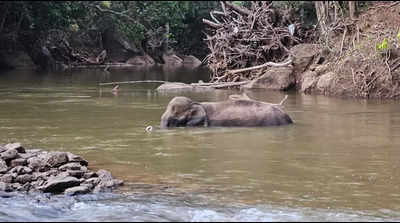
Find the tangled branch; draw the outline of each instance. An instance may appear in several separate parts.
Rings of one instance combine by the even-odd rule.
[[[248,81],[254,79],[260,75],[259,69],[276,64],[287,64],[283,62],[288,56],[288,48],[301,42],[301,34],[302,30],[299,25],[291,16],[291,11],[272,8],[272,2],[254,1],[249,8],[237,5],[230,2],[221,2],[223,11],[214,11],[210,13],[212,21],[203,18],[203,22],[208,25],[213,35],[206,34],[206,41],[211,52],[206,58],[208,66],[212,71],[211,82],[225,82]],[[294,35],[289,34],[288,25],[293,24],[296,28]]]

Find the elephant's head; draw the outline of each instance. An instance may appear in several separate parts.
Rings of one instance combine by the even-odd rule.
[[[207,126],[207,116],[206,112],[204,108],[200,103],[194,102],[190,99],[186,97],[174,97],[169,103],[164,113],[161,118],[160,128],[165,128],[172,127],[195,126]]]

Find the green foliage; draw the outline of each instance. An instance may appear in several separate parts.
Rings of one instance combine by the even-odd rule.
[[[106,30],[116,30],[127,36],[133,42],[139,42],[147,38],[146,33],[155,33],[156,30],[168,24],[169,28],[168,38],[170,43],[175,43],[183,47],[191,47],[199,44],[203,39],[201,36],[204,25],[201,20],[204,18],[209,18],[209,11],[220,8],[220,3],[216,1],[8,1],[4,2],[0,2],[0,21],[5,21],[4,28],[0,30],[1,34],[12,32],[19,28],[18,21],[22,18],[20,30],[30,30],[40,32],[45,32],[52,29],[58,29],[74,31],[79,31],[96,30],[99,32]]]
[[[233,1],[232,3],[235,5],[242,6],[243,5],[243,1]]]
[[[398,42],[399,41],[400,41],[400,29],[397,35]]]
[[[102,1],[104,7],[105,6],[106,8],[110,8],[111,4],[111,1]]]
[[[376,50],[379,51],[387,51],[385,50],[389,49],[388,42],[387,38],[383,38],[385,39],[380,43],[376,44]]]

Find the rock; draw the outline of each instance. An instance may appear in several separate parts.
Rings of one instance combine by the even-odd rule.
[[[0,177],[0,182],[8,183],[12,183],[14,178],[18,175],[14,174],[16,175],[10,174],[4,174],[4,175]]]
[[[8,170],[9,169],[5,161],[1,159],[0,160],[0,174],[6,173]]]
[[[30,190],[31,186],[32,185],[28,182],[26,182],[26,183],[22,185],[22,186],[18,188],[18,191],[26,191],[26,192]]]
[[[95,172],[90,171],[90,172],[85,173],[83,177],[83,178],[87,179],[95,177],[99,177],[98,176]]]
[[[46,166],[46,162],[44,158],[39,157],[35,156],[37,157],[32,157],[27,160],[28,166],[29,167],[34,170],[37,170],[41,172],[44,172],[50,169],[50,167]]]
[[[331,85],[331,83],[334,79],[335,75],[336,74],[332,72],[328,72],[327,74],[321,75],[317,83],[316,88],[321,91],[324,92],[328,90]]]
[[[40,149],[26,149],[26,153],[38,154],[39,153],[43,151]]]
[[[22,189],[22,185],[19,183],[12,183],[10,184],[9,185],[10,191],[16,191],[14,190],[21,191]]]
[[[19,166],[23,166],[27,165],[27,160],[23,158],[20,158],[12,160],[10,166],[13,167]]]
[[[102,170],[98,170],[96,173],[98,176],[99,181],[98,183],[93,190],[94,193],[103,192],[109,192],[115,186],[115,182],[113,180],[111,173],[108,171],[101,169]],[[84,182],[91,182],[88,180]]]
[[[67,170],[67,173],[71,176],[79,178],[82,178],[85,172],[81,170]]]
[[[40,150],[25,150],[25,153],[23,153],[19,154],[21,158],[23,158],[27,160],[32,157],[33,157],[37,156],[40,152]]]
[[[68,157],[66,152],[51,152],[47,155],[46,164],[47,165],[51,167],[58,167],[68,162]]]
[[[58,168],[60,171],[73,170],[81,170],[82,165],[81,167],[80,163],[76,163],[72,162],[73,163],[68,163],[63,165]]]
[[[93,191],[94,193],[101,192],[106,192],[111,191],[114,187],[119,186],[123,184],[123,181],[119,180],[114,180],[112,177],[111,173],[108,171],[101,169],[102,170],[98,170],[96,173],[98,176],[99,181],[95,187]],[[90,180],[86,180],[85,182],[91,182]],[[94,184],[97,180],[93,180]]]
[[[111,173],[109,171],[102,169],[99,170],[95,173],[97,174],[99,179],[102,181],[106,181],[111,180],[113,179]]]
[[[9,169],[9,173],[16,173],[17,175],[28,174],[32,173],[32,169],[28,167],[22,166],[17,166],[15,167],[10,170]]]
[[[95,185],[83,182],[82,181],[80,185],[83,186],[87,186],[91,192],[94,188],[95,186]]]
[[[122,34],[113,29],[106,29],[102,34],[102,40],[104,48],[107,52],[107,59],[111,61],[118,62],[124,62],[126,61],[130,58],[135,56],[141,54],[140,50],[138,49],[134,46],[129,43],[126,37]]]
[[[6,56],[1,53],[0,54],[1,58],[0,60],[0,64],[4,62],[3,66],[10,67],[8,68],[28,69],[32,69],[36,68],[32,60],[25,50],[13,50],[11,51],[7,51]],[[15,47],[16,42],[11,45],[8,45],[2,41],[3,46],[11,46]]]
[[[0,153],[1,153],[7,150],[3,145],[0,145]]]
[[[65,192],[65,194],[72,195],[87,193],[93,190],[97,187],[96,191],[110,191],[115,187],[122,184],[122,181],[113,179],[111,173],[105,170],[100,170],[96,172],[92,171],[88,172],[88,162],[81,157],[71,153],[61,152],[49,152],[37,150],[22,150],[23,147],[18,143],[7,144],[7,149],[3,145],[0,155],[0,192],[9,191],[44,192],[58,193]]]
[[[249,83],[243,86],[242,87],[242,88],[253,89],[261,89],[282,90],[286,90],[295,84],[295,78],[293,75],[293,68],[290,66],[286,67],[274,67],[268,70],[261,76],[260,77],[253,80]]]
[[[73,187],[66,189],[64,193],[67,195],[74,196],[72,195],[85,194],[91,191],[90,190],[90,189],[88,185],[81,185],[79,186]]]
[[[81,157],[76,155],[69,152],[67,152],[68,160],[70,162],[78,162],[83,166],[88,166],[88,161],[85,160]]]
[[[60,176],[50,177],[45,185],[39,188],[41,190],[44,192],[48,192],[55,193],[62,192],[66,189],[72,187],[78,186],[80,183],[80,182],[77,178],[69,176],[61,176],[63,175]]]
[[[310,93],[314,88],[318,81],[317,73],[313,71],[306,71],[303,75],[301,83],[301,92]]]
[[[31,183],[31,188],[34,188],[38,190],[39,192],[40,190],[40,188],[44,186],[46,182],[46,181],[42,179],[39,179]]]
[[[1,153],[1,157],[3,160],[8,161],[19,157],[18,153],[16,149],[12,148],[13,149],[7,149],[5,152]]]
[[[198,67],[203,63],[200,60],[192,55],[186,55],[182,56],[183,60],[183,65],[186,67],[184,68],[189,68],[193,69]]]
[[[16,194],[15,193],[7,192],[0,191],[0,197],[3,198],[10,198],[16,196]]]
[[[329,68],[329,64],[328,63],[326,64],[320,65],[315,67],[315,72],[318,74],[316,75],[320,75],[327,72]]]
[[[131,58],[126,61],[126,63],[138,66],[150,66],[155,65],[155,60],[148,55],[146,54],[142,56],[136,56]]]
[[[170,91],[177,90],[181,91],[182,90],[192,90],[195,88],[192,85],[178,82],[168,82],[159,86],[156,90],[157,91]]]
[[[168,67],[179,67],[183,65],[183,59],[178,56],[174,54],[164,54],[163,53],[162,58],[164,62],[164,65]]]
[[[56,168],[53,168],[45,172],[45,176],[49,177],[52,176],[62,175],[64,176],[68,176],[70,175],[64,172],[58,172],[60,171]]]
[[[0,191],[3,192],[8,191],[9,186],[8,185],[8,184],[4,182],[0,182]]]
[[[123,181],[121,180],[101,180],[95,187],[93,190],[94,193],[103,192],[109,192],[114,188],[123,184]]]
[[[20,175],[16,177],[15,182],[21,183],[22,184],[26,184],[24,183],[30,182],[36,179],[35,178],[33,175],[29,174],[22,174],[24,175]]]
[[[317,44],[299,44],[295,46],[294,46],[290,49],[290,53],[293,59],[294,72],[297,73],[301,73],[305,71],[310,65],[314,63],[315,58],[317,58],[321,53],[321,46]]]
[[[92,185],[96,185],[100,183],[100,179],[97,177],[93,178],[90,178],[85,180],[84,183],[91,184]]]
[[[5,148],[8,150],[9,149],[14,149],[19,153],[25,153],[25,149],[22,147],[20,143],[10,143],[6,145],[5,144]]]

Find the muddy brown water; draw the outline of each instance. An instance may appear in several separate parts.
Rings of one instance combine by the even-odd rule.
[[[89,195],[74,197],[53,197],[42,203],[36,195],[19,195],[15,198],[0,198],[0,220],[7,221],[23,220],[32,221],[60,220],[65,221],[114,221],[311,221],[400,221],[400,106],[398,101],[365,101],[305,95],[294,92],[286,92],[289,96],[285,104],[285,109],[294,121],[295,125],[259,128],[179,128],[161,131],[158,127],[160,118],[167,104],[174,96],[183,95],[198,101],[217,101],[226,99],[230,94],[239,94],[239,90],[222,90],[199,92],[155,92],[157,85],[152,83],[121,85],[117,96],[111,93],[111,87],[97,87],[100,82],[140,80],[158,80],[179,81],[189,83],[200,79],[206,81],[210,75],[206,70],[190,71],[185,70],[169,71],[158,69],[112,71],[108,74],[100,70],[91,70],[56,73],[43,73],[24,70],[0,72],[0,143],[17,141],[28,147],[59,151],[69,151],[83,156],[93,169],[103,168],[111,171],[114,177],[122,179],[127,183],[113,194],[105,195]],[[246,91],[250,97],[263,101],[277,103],[283,98],[285,93],[270,91]],[[149,125],[153,126],[153,131],[149,133],[144,130]]]

